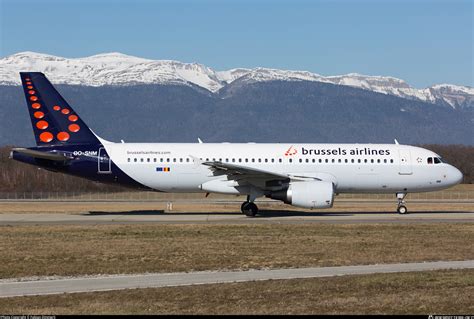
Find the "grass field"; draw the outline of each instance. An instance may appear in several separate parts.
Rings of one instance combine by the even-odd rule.
[[[0,313],[5,314],[424,314],[468,314],[474,312],[474,270],[441,271],[353,276],[326,278],[287,280],[179,287],[141,289],[103,292],[8,298],[0,298]]]
[[[27,276],[131,273],[192,271],[209,270],[274,268],[347,265],[425,261],[474,259],[472,244],[474,240],[474,224],[347,224],[343,225],[323,224],[281,225],[277,224],[223,225],[123,225],[77,226],[0,226],[0,278],[23,277]]]
[[[19,214],[32,213],[47,213],[86,214],[99,212],[102,213],[127,213],[131,214],[156,213],[171,212],[167,207],[166,202],[118,202],[114,201],[106,202],[38,202],[34,201],[20,202],[0,202],[0,219],[2,214],[9,213]],[[370,202],[352,202],[336,201],[333,208],[327,209],[312,210],[299,208],[277,202],[267,203],[257,203],[264,216],[265,212],[288,212],[288,214],[295,212],[301,213],[308,212],[315,214],[340,213],[379,213],[396,214],[396,202],[384,202],[380,201]],[[195,203],[179,202],[173,202],[172,213],[234,213],[240,216],[240,202],[230,203],[217,203],[199,202]],[[425,213],[429,212],[449,214],[451,212],[469,212],[474,213],[474,202],[447,203],[427,202],[422,203],[412,202],[408,202],[407,206],[410,213]]]

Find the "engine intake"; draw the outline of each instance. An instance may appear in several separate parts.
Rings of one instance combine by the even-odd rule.
[[[280,200],[288,204],[299,207],[312,209],[315,208],[329,208],[333,206],[334,192],[333,182],[317,181],[311,181],[307,182],[291,182],[288,189],[272,193],[268,196],[273,199]]]

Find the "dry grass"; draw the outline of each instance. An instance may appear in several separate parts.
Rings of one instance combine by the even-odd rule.
[[[50,202],[44,202],[33,201],[29,202],[0,202],[0,215],[9,213],[22,214],[39,213],[37,214],[50,213],[55,213],[80,214],[92,212],[128,212],[139,213],[145,211],[167,211],[166,202]],[[313,210],[299,208],[274,201],[275,202],[257,203],[261,210],[286,211],[322,213],[371,213],[375,212],[386,213],[396,213],[396,201],[390,202],[374,201],[376,202],[356,202],[336,201],[333,208],[329,209]],[[202,212],[214,213],[229,212],[240,214],[240,202],[230,203],[211,203],[204,201],[195,203],[179,202],[173,202],[173,207],[172,211],[177,213]],[[408,202],[407,206],[411,213],[422,212],[441,212],[445,213],[454,212],[474,212],[474,207],[473,203],[466,202],[436,203],[426,203]]]
[[[0,226],[0,278],[5,278],[40,275],[70,275],[108,273],[170,272],[200,270],[272,268],[346,265],[405,262],[473,259],[474,224],[411,224],[383,224],[379,225],[349,224],[345,225],[323,224],[283,225],[274,224],[226,225],[122,225],[78,226]]]
[[[141,289],[118,291],[28,297],[0,298],[0,313],[5,314],[424,314],[461,314],[474,312],[474,270],[441,271],[368,275],[310,279],[287,280],[179,287]]]

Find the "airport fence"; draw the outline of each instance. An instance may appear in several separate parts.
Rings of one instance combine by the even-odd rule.
[[[109,201],[140,202],[144,201],[157,202],[207,202],[214,203],[239,202],[244,201],[245,196],[229,196],[217,194],[210,194],[207,198],[204,193],[196,194],[190,194],[149,192],[145,191],[143,192],[0,192],[0,201],[69,201],[73,202],[88,201]],[[474,202],[474,185],[471,187],[462,187],[455,189],[435,192],[421,193],[408,193],[407,200],[413,201],[463,201]],[[339,194],[335,200],[342,201],[395,201],[395,194]],[[272,200],[263,198],[257,201],[270,201]]]

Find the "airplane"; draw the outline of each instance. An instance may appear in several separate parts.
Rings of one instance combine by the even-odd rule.
[[[124,185],[133,188],[161,192],[216,193],[248,196],[241,206],[241,212],[251,218],[259,214],[255,199],[265,197],[281,201],[287,204],[306,209],[329,208],[333,206],[335,195],[346,193],[390,193],[396,196],[398,214],[408,213],[404,198],[409,193],[436,191],[456,185],[462,181],[463,175],[458,169],[447,163],[437,154],[429,150],[409,145],[387,144],[231,143],[192,143],[116,143],[105,140],[93,132],[53,86],[42,72],[19,72],[26,99],[37,146],[26,148],[13,148],[10,155],[12,159],[52,171],[78,176],[99,182]]]

